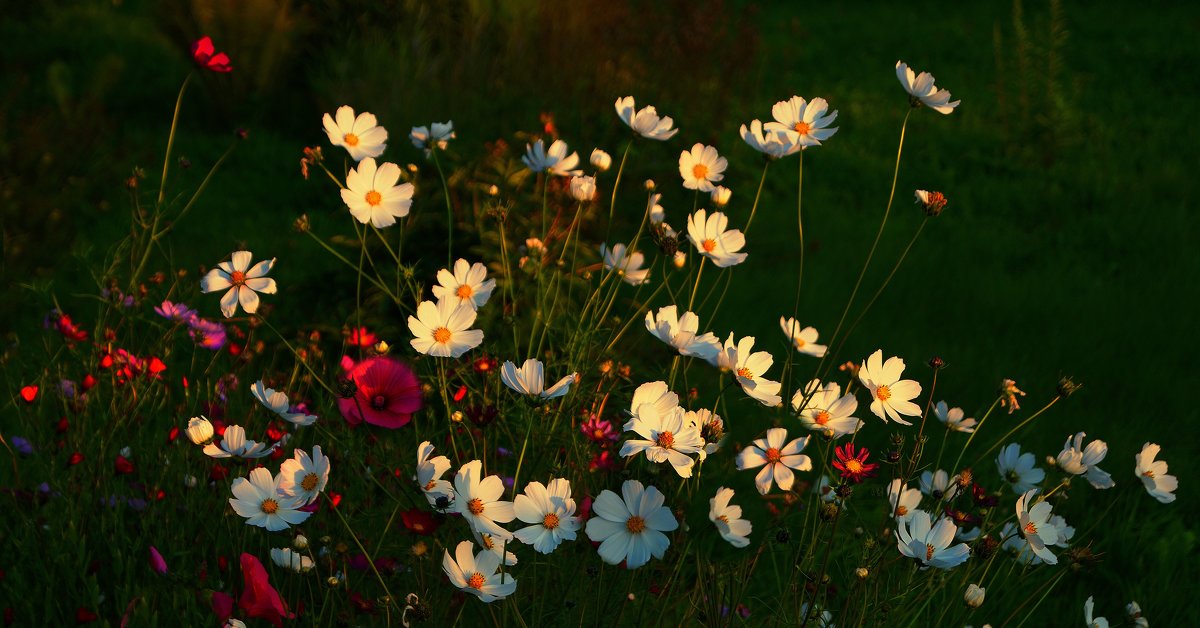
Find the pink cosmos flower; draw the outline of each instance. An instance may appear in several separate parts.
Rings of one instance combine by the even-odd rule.
[[[339,410],[348,423],[356,425],[365,420],[369,424],[391,429],[403,427],[409,423],[413,413],[422,408],[422,395],[419,380],[411,368],[401,361],[385,356],[378,356],[366,359],[354,365],[347,374],[347,379],[351,381],[357,389],[353,397],[338,399]]]

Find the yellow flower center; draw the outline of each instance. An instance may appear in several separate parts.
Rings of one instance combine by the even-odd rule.
[[[473,498],[468,503],[468,509],[470,513],[477,516],[482,514],[484,511],[484,505],[481,499],[477,498]]]
[[[548,513],[544,516],[542,525],[546,528],[551,530],[557,528],[560,524],[559,518],[556,514],[552,513]]]
[[[671,449],[675,441],[673,434],[669,431],[664,431],[659,433],[656,439],[657,445],[665,449]]]
[[[303,479],[300,486],[306,491],[312,491],[317,485],[319,481],[318,475],[313,472],[309,472]]]
[[[601,429],[595,429],[593,432],[593,437],[596,441],[605,438],[605,432]]]
[[[747,367],[741,367],[736,372],[738,376],[744,378],[749,379],[753,379],[754,375]]]
[[[360,140],[359,140],[358,136],[352,133],[345,134],[343,139],[345,144],[352,147],[358,145]]]
[[[814,422],[819,425],[823,426],[827,424],[830,420],[831,416],[829,412],[825,410],[820,410],[814,418]]]
[[[261,508],[262,512],[269,515],[277,512],[279,508],[278,502],[273,499],[269,498],[262,501]]]
[[[486,579],[484,575],[478,572],[473,572],[467,581],[467,586],[478,590],[482,588],[486,581]]]
[[[881,401],[887,401],[892,395],[892,394],[888,386],[884,385],[877,388],[875,392],[875,396]]]
[[[436,342],[444,344],[448,342],[452,335],[451,331],[445,327],[438,327],[433,333],[433,337]]]
[[[233,271],[230,275],[230,283],[236,286],[244,285],[246,277],[244,271]]]
[[[897,517],[903,517],[907,515],[908,511],[906,507],[901,505],[897,507],[895,513]]]
[[[711,239],[705,239],[701,245],[705,252],[711,252],[715,250],[717,244],[715,240]]]
[[[855,474],[860,473],[863,469],[862,463],[858,460],[853,458],[846,461],[844,465],[848,471]]]
[[[382,198],[381,194],[378,191],[372,190],[365,195],[365,199],[368,204],[372,206],[377,206],[381,204]]]
[[[693,176],[697,179],[706,179],[708,172],[708,167],[703,164],[696,164],[693,168]]]
[[[812,127],[807,123],[803,121],[799,121],[793,127],[794,131],[802,135],[808,134]]]
[[[466,299],[471,297],[473,293],[473,290],[471,286],[466,284],[462,284],[456,289],[455,293],[459,298]]]
[[[932,559],[935,549],[933,545],[927,544],[926,547],[926,562]]]
[[[638,534],[646,529],[646,525],[644,519],[638,516],[631,516],[626,523],[626,527],[629,532],[633,534]]]
[[[803,348],[807,343],[802,339],[794,336],[793,341],[797,349]]]
[[[780,461],[782,456],[780,450],[776,448],[768,448],[765,453],[765,457],[768,463],[776,463]]]
[[[482,544],[486,550],[490,550],[494,549],[495,545],[494,541],[491,535],[485,534],[481,534]]]

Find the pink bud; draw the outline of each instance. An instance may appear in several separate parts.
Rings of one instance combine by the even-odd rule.
[[[164,575],[168,573],[168,567],[163,557],[160,553],[154,546],[150,546],[149,550],[150,556],[150,564],[153,570],[158,573]]]

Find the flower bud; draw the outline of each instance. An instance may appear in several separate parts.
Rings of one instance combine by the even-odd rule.
[[[193,475],[185,475],[184,479],[184,483],[185,487],[190,488],[195,488],[198,484],[197,478]]]
[[[983,604],[985,597],[985,589],[975,584],[970,584],[967,588],[964,594],[964,600],[966,604],[972,608],[978,608]]]
[[[592,165],[602,172],[606,171],[611,167],[612,159],[608,153],[596,147],[591,154],[590,161]]]
[[[647,179],[644,183],[644,187],[646,191],[652,191],[656,189],[656,184],[653,179]]]
[[[717,207],[723,207],[728,204],[732,194],[731,190],[722,186],[718,186],[712,191],[711,196],[712,200]]]
[[[672,259],[673,265],[678,269],[682,269],[686,264],[687,258],[686,254],[682,251],[676,251]]]
[[[922,206],[926,216],[933,217],[940,215],[946,206],[948,202],[946,198],[941,192],[920,190],[915,191],[916,202]]]
[[[303,535],[298,534],[294,539],[292,545],[295,550],[301,551],[307,549],[309,545],[307,538]]]
[[[488,188],[487,193],[491,196],[497,196],[499,193],[499,187],[493,184]]]
[[[867,568],[863,567],[860,567],[855,570],[855,574],[858,578],[863,579],[867,578],[869,572]]]
[[[204,416],[198,416],[190,419],[186,430],[189,438],[195,445],[205,445],[211,442],[214,432],[212,424]]]
[[[570,182],[570,188],[572,196],[579,202],[584,202],[593,200],[596,196],[597,191],[594,177],[588,176],[574,176]]]

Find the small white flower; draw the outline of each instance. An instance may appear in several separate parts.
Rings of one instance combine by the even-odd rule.
[[[1094,596],[1089,596],[1084,605],[1084,614],[1085,622],[1088,628],[1109,628],[1108,620],[1104,617],[1094,616]]]
[[[476,310],[487,303],[495,287],[495,280],[487,278],[487,269],[483,264],[477,262],[472,264],[461,258],[455,261],[453,271],[446,269],[440,269],[437,274],[439,284],[432,287],[433,296],[439,300],[448,299],[457,304],[467,305]]]
[[[273,548],[270,552],[271,560],[278,566],[283,568],[290,569],[298,573],[305,573],[312,570],[316,564],[311,558],[289,548]]]
[[[685,418],[697,427],[705,444],[699,459],[704,460],[706,456],[716,453],[724,443],[724,424],[720,416],[705,408],[694,411],[686,411]]]
[[[600,253],[603,260],[604,267],[609,270],[616,269],[617,274],[627,283],[634,285],[639,285],[648,282],[650,270],[642,267],[645,260],[644,255],[639,251],[628,254],[625,244],[616,244],[610,249],[603,243],[600,248]]]
[[[573,152],[568,155],[568,146],[563,140],[555,140],[547,151],[542,139],[538,139],[533,145],[527,145],[527,153],[522,159],[528,168],[535,173],[546,171],[556,175],[563,176],[578,175],[582,172],[575,169],[579,160],[577,153]]]
[[[768,407],[775,407],[783,404],[779,394],[781,387],[781,383],[763,378],[764,373],[773,365],[773,357],[766,351],[753,352],[754,337],[746,336],[735,344],[732,332],[718,353],[709,362],[720,369],[732,371],[737,381],[747,395]]]
[[[187,435],[192,442],[197,445],[206,445],[210,443],[214,434],[214,430],[213,426],[209,420],[203,416],[198,416],[190,419],[186,428]]]
[[[414,480],[425,495],[430,505],[436,507],[441,496],[451,501],[454,497],[454,489],[450,482],[441,478],[452,467],[449,459],[445,456],[430,457],[434,451],[434,446],[428,441],[424,441],[418,446],[416,474]]]
[[[631,96],[627,96],[616,101],[614,105],[616,111],[620,118],[632,129],[643,137],[654,140],[664,141],[672,137],[677,133],[679,129],[673,129],[673,121],[671,117],[659,117],[654,106],[646,106],[640,110],[636,109],[635,99]]]
[[[943,114],[949,114],[959,105],[960,101],[949,102],[951,95],[946,89],[937,89],[934,77],[927,72],[922,72],[918,75],[903,62],[897,60],[896,67],[897,77],[904,88],[915,101]]]
[[[688,420],[684,409],[676,406],[665,412],[661,412],[655,403],[645,403],[634,410],[634,417],[623,426],[623,430],[634,432],[641,437],[624,442],[618,454],[622,457],[629,457],[645,452],[647,459],[654,463],[668,462],[681,478],[691,477],[695,461],[689,456],[703,450],[705,444],[697,425]]]
[[[292,412],[286,393],[265,387],[264,382],[260,380],[251,386],[252,395],[266,408],[285,420],[297,426],[310,426],[319,418],[314,415],[309,415],[303,412]]]
[[[898,542],[898,549],[904,555],[920,562],[923,570],[929,567],[949,570],[965,562],[970,556],[969,546],[965,542],[951,547],[957,529],[952,520],[945,518],[939,519],[934,525],[928,513],[922,510],[916,510],[907,522],[899,520],[895,534]]]
[[[276,447],[246,439],[244,429],[236,424],[226,427],[220,444],[211,442],[205,446],[203,452],[213,458],[223,458],[238,457],[246,459],[260,458],[271,454]]]
[[[221,311],[228,319],[235,314],[239,303],[246,312],[252,314],[256,312],[260,301],[257,293],[275,294],[278,289],[274,280],[266,276],[273,266],[275,259],[261,261],[250,268],[252,253],[248,251],[237,251],[232,253],[231,260],[221,262],[201,279],[201,293],[207,293],[228,289],[220,302]]]
[[[380,229],[395,224],[397,218],[408,216],[411,207],[414,188],[412,183],[397,184],[401,173],[400,167],[393,163],[386,162],[377,166],[374,159],[368,157],[360,162],[356,168],[350,170],[346,178],[346,186],[339,194],[353,217],[359,222],[365,224],[369,223]]]
[[[679,160],[679,171],[683,181],[683,186],[688,189],[711,193],[716,187],[712,184],[723,179],[723,174],[727,167],[727,160],[719,156],[715,147],[705,145],[697,142],[689,151],[682,151]]]
[[[517,581],[507,573],[497,573],[501,560],[495,553],[485,550],[473,555],[473,544],[469,541],[461,541],[456,548],[455,558],[451,558],[449,551],[445,551],[442,566],[450,581],[457,587],[476,596],[486,604],[506,597],[515,592]]]
[[[377,125],[376,117],[372,114],[364,112],[355,116],[354,108],[343,106],[337,109],[336,118],[326,113],[323,117],[323,126],[331,144],[345,148],[356,163],[366,158],[378,157],[385,150],[388,134],[385,128]]]
[[[577,373],[566,375],[549,388],[544,388],[544,367],[539,360],[531,358],[525,361],[519,370],[512,361],[507,361],[502,365],[501,376],[503,383],[511,389],[521,394],[537,397],[543,400],[549,400],[561,397],[567,394],[571,385],[575,380]]]
[[[531,545],[539,553],[548,554],[554,551],[561,542],[574,540],[581,525],[579,518],[575,516],[576,504],[571,495],[570,482],[563,478],[554,478],[546,486],[537,481],[529,483],[522,494],[516,496],[513,506],[516,517],[522,521],[531,525],[514,531],[514,537],[524,543]]]
[[[631,415],[635,415],[640,407],[645,404],[653,404],[656,412],[661,415],[669,412],[675,408],[679,407],[678,395],[670,390],[667,384],[661,381],[642,383],[633,394],[629,411]]]
[[[1145,443],[1143,448],[1135,457],[1135,473],[1142,481],[1147,492],[1161,503],[1172,503],[1176,497],[1173,493],[1178,488],[1178,481],[1176,477],[1168,474],[1168,466],[1165,461],[1155,460],[1161,448],[1158,444]]]
[[[732,193],[730,189],[722,186],[716,186],[711,193],[711,198],[715,206],[719,207],[723,207],[729,203]]]
[[[408,316],[408,328],[415,337],[409,342],[418,352],[437,357],[448,357],[457,358],[482,343],[484,336],[483,330],[469,329],[476,319],[476,310],[472,307],[461,303],[456,299],[441,299],[436,303],[426,300],[419,305],[416,316]]]
[[[830,503],[839,499],[829,476],[823,474],[813,485],[812,491],[818,495],[823,502]]]
[[[891,357],[885,362],[882,358],[882,350],[876,350],[862,365],[859,371],[859,379],[872,396],[871,412],[886,422],[890,419],[907,427],[912,424],[900,416],[921,416],[921,408],[910,400],[920,395],[921,385],[913,380],[901,380],[900,377],[905,367],[904,361],[898,357]]]
[[[597,194],[597,190],[595,178],[591,176],[574,176],[570,182],[570,190],[573,198],[581,203],[594,200]]]
[[[281,466],[279,488],[282,494],[296,498],[301,505],[310,504],[317,500],[327,483],[331,467],[328,457],[324,456],[319,445],[314,445],[311,459],[308,453],[300,449],[294,450],[294,458],[284,461]]]
[[[455,510],[464,517],[472,527],[482,533],[490,534],[500,540],[508,540],[512,538],[512,534],[497,524],[510,522],[515,516],[512,502],[499,500],[505,489],[499,476],[493,475],[481,479],[482,471],[482,461],[474,460],[462,466],[454,477],[454,487],[456,495]]]
[[[1141,628],[1148,628],[1149,624],[1147,619],[1142,616],[1142,612],[1140,607],[1135,601],[1131,601],[1126,606],[1126,614],[1136,627]]]
[[[449,140],[457,138],[452,120],[444,123],[432,123],[430,127],[420,126],[412,128],[409,135],[414,147],[425,150],[427,155],[435,145],[438,150],[446,150]]]
[[[752,523],[742,518],[742,509],[738,506],[729,503],[736,491],[721,486],[710,500],[709,520],[713,522],[722,538],[737,548],[743,548],[749,545],[748,535],[752,532]]]
[[[740,251],[745,246],[745,238],[742,232],[736,229],[727,231],[728,219],[722,212],[707,213],[705,209],[699,209],[689,217],[687,230],[689,239],[700,254],[708,258],[717,266],[723,268],[744,262],[748,255]]]
[[[964,411],[959,407],[950,408],[945,401],[939,401],[934,407],[934,412],[939,421],[946,425],[947,429],[965,433],[971,433],[975,431],[976,420],[973,418],[964,418]]]
[[[1059,530],[1051,521],[1052,506],[1046,500],[1038,501],[1035,505],[1031,503],[1037,490],[1031,489],[1019,497],[1016,503],[1016,511],[1020,533],[1025,539],[1034,554],[1048,564],[1057,564],[1057,557],[1049,550],[1048,546],[1056,544],[1059,539]]]
[[[946,471],[939,469],[933,472],[927,471],[922,472],[919,483],[920,489],[922,493],[940,500],[944,499],[947,500],[952,499],[957,490],[957,484],[950,482],[950,477]]]
[[[788,100],[777,102],[772,109],[772,114],[775,120],[764,125],[769,131],[786,133],[790,142],[794,145],[793,152],[812,146],[818,146],[837,132],[837,128],[828,127],[837,117],[837,110],[827,115],[828,104],[824,98],[815,98],[809,102],[797,95]]]
[[[766,431],[765,437],[757,439],[740,451],[736,460],[737,469],[742,470],[760,467],[764,468],[756,475],[755,484],[761,494],[766,495],[775,483],[784,491],[790,491],[795,480],[793,470],[806,471],[813,469],[811,458],[801,454],[808,442],[809,437],[801,437],[786,443],[787,431],[783,428],[773,428]]]
[[[921,490],[903,486],[900,479],[896,478],[889,484],[888,497],[892,513],[896,520],[909,523],[921,500]]]
[[[501,559],[501,563],[506,566],[512,566],[518,564],[518,559],[514,553],[508,550],[516,546],[516,542],[510,539],[508,540],[498,539],[487,533],[480,533],[477,529],[471,528],[472,535],[479,547],[494,554]]]
[[[998,469],[1002,478],[1011,485],[1015,493],[1025,493],[1039,484],[1045,479],[1045,471],[1036,467],[1036,458],[1032,452],[1021,453],[1019,444],[1013,443],[1002,448],[996,459]]]
[[[1107,453],[1107,446],[1104,441],[1094,440],[1084,448],[1082,442],[1085,436],[1085,432],[1078,432],[1074,437],[1068,436],[1062,450],[1056,458],[1059,468],[1068,473],[1075,475],[1084,475],[1088,482],[1096,489],[1106,489],[1115,486],[1110,474],[1096,466],[1103,460]]]
[[[792,399],[792,408],[798,412],[801,422],[810,430],[826,433],[835,438],[854,433],[864,425],[863,421],[852,416],[858,408],[858,402],[853,394],[841,395],[840,386],[835,382],[829,382],[822,388],[819,380],[811,380],[803,390],[797,390]],[[809,401],[800,409],[806,395]]]
[[[970,584],[964,594],[964,601],[970,608],[978,608],[984,603],[986,591],[984,588],[974,584]]]
[[[794,348],[800,353],[814,357],[824,357],[828,346],[817,344],[818,332],[813,326],[802,327],[796,319],[788,317],[780,317],[780,326],[783,333],[791,342]]]
[[[647,208],[647,212],[649,219],[652,224],[658,224],[663,223],[665,216],[665,210],[659,203],[662,196],[660,193],[653,193],[648,196]]]
[[[671,305],[658,309],[657,316],[652,312],[647,312],[645,320],[646,328],[657,338],[676,349],[681,355],[701,358],[707,360],[711,359],[721,349],[721,342],[710,332],[698,336],[699,318],[693,312],[687,312],[678,317],[676,305]]]
[[[612,160],[611,156],[606,152],[596,147],[591,154],[590,158],[590,162],[598,171],[603,172],[607,171],[611,166]]]
[[[234,497],[228,500],[235,512],[240,516],[247,518],[247,524],[264,528],[270,531],[278,531],[303,522],[309,517],[311,513],[298,510],[300,503],[294,498],[282,495],[279,490],[282,476],[273,478],[270,472],[261,466],[250,471],[249,480],[243,477],[236,478],[230,487]]]
[[[798,146],[786,132],[765,129],[760,120],[754,120],[748,128],[744,123],[740,128],[740,134],[745,142],[753,149],[764,154],[773,159],[782,158],[799,150]]]
[[[680,526],[668,507],[663,506],[666,497],[654,486],[644,487],[638,480],[627,480],[623,483],[621,497],[606,488],[595,500],[592,510],[595,516],[586,523],[586,533],[590,540],[601,543],[597,552],[606,563],[615,565],[625,561],[628,569],[635,569],[646,564],[652,556],[662,559],[671,541],[664,533],[676,530]]]

